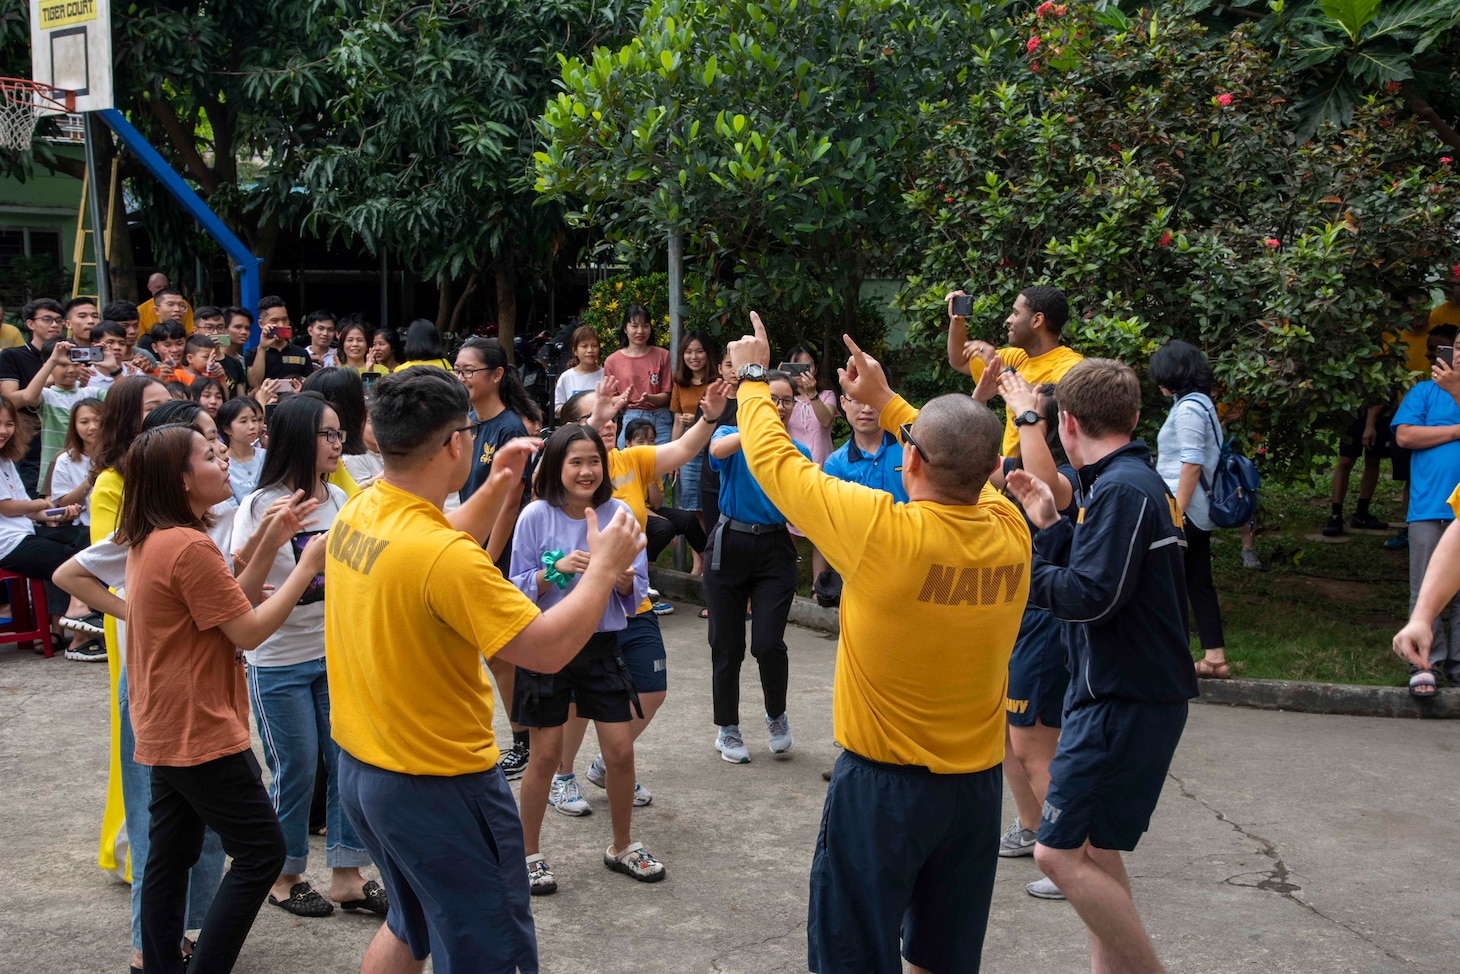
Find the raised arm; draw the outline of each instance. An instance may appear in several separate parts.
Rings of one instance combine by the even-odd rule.
[[[956,316],[951,313],[952,297],[965,295],[961,289],[948,294],[946,298],[949,311],[949,323],[946,347],[948,361],[955,370],[966,375],[972,375],[967,353],[964,347],[967,341],[966,320],[965,316]]]
[[[722,381],[716,380],[702,399],[702,414],[700,419],[685,430],[680,437],[655,448],[655,477],[661,477],[678,469],[698,455],[709,442],[725,407],[728,388]]]
[[[453,527],[469,534],[481,545],[499,533],[499,515],[510,500],[515,513],[526,462],[541,446],[541,441],[530,437],[517,437],[505,443],[493,453],[492,471],[485,484],[457,509],[445,516]],[[499,561],[505,541],[505,533],[492,553],[494,562]]]
[[[43,400],[43,391],[50,378],[55,367],[68,358],[72,345],[68,342],[62,341],[55,344],[53,351],[26,387],[7,394],[7,398],[16,406],[22,408],[36,408]]]

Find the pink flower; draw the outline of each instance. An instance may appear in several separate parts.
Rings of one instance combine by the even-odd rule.
[[[1029,38],[1026,44],[1026,50],[1028,53],[1032,53],[1036,51],[1040,45],[1040,39],[1038,35],[1034,35]]]
[[[1452,277],[1456,280],[1460,280],[1460,262],[1452,266],[1451,271]]]
[[[1230,106],[1233,101],[1233,96],[1229,93],[1225,93],[1218,94],[1215,99],[1218,104],[1224,107]]]
[[[1039,63],[1036,61],[1031,61],[1028,69],[1032,72],[1038,72],[1040,67]]]
[[[955,198],[951,196],[944,197],[944,203],[953,203]]]
[[[1077,120],[1075,116],[1071,115],[1072,116],[1067,116],[1067,123],[1073,123]]]
[[[1443,156],[1445,157],[1440,157],[1439,162],[1442,165],[1448,166],[1453,162],[1453,158],[1448,156]]]
[[[1280,246],[1280,240],[1276,238],[1267,238],[1263,241],[1265,245],[1270,248],[1276,248]]]
[[[1169,246],[1173,236],[1170,231],[1164,231],[1158,242],[1158,246],[1165,247]]]
[[[1064,16],[1067,10],[1067,6],[1062,4],[1054,7],[1054,13],[1060,17]]]
[[[1055,5],[1052,0],[1044,0],[1046,1],[1038,5],[1035,10],[1036,17],[1041,18],[1055,9]]]

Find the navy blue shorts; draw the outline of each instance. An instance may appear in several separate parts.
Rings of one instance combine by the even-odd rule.
[[[845,750],[836,762],[829,785],[811,871],[808,928],[809,970],[823,974],[902,970],[899,954],[912,964],[934,971],[978,972],[996,873],[1002,790],[1002,766],[971,774],[936,775],[923,768],[880,764]]]
[[[364,764],[341,749],[338,767],[340,804],[376,862],[390,902],[386,924],[419,961],[431,956],[435,971],[447,974],[467,972],[539,972],[538,956],[521,825],[514,798],[500,769],[452,777],[405,775]]]
[[[1037,720],[1048,727],[1061,728],[1064,700],[1070,678],[1062,636],[1061,623],[1045,610],[1032,605],[1026,607],[1010,660],[1006,706],[1007,723],[1019,727],[1033,726]]]
[[[1100,700],[1067,714],[1057,750],[1048,768],[1051,780],[1038,831],[1038,842],[1054,849],[1077,849],[1087,840],[1098,849],[1132,851],[1148,828],[1187,718],[1187,703],[1156,704],[1117,700]]]
[[[667,692],[667,655],[657,616],[650,610],[627,619],[627,627],[617,633],[619,650],[626,664],[636,693]]]

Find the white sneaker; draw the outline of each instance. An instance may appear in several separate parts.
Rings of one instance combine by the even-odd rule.
[[[586,772],[585,776],[590,783],[600,788],[606,788],[606,767],[600,752],[591,762]],[[635,807],[643,807],[651,804],[653,797],[649,790],[636,781],[635,786],[633,803]]]
[[[548,803],[561,813],[578,818],[592,813],[591,807],[583,797],[580,788],[574,775],[570,774],[566,776],[555,776],[551,784]]]
[[[648,597],[652,599],[658,599],[660,595],[660,591],[651,586],[647,590]]]
[[[1022,828],[1019,818],[1017,817],[1001,838],[998,853],[1000,857],[1010,857],[1033,856],[1036,842],[1036,833],[1030,830]]]
[[[722,759],[730,763],[742,764],[749,763],[751,759],[748,749],[745,745],[738,725],[728,725],[720,728],[715,745],[721,755]]]
[[[794,741],[789,724],[788,714],[784,712],[780,716],[774,719],[766,715],[765,719],[768,732],[769,748],[773,753],[780,754],[788,751],[794,746]]]
[[[1046,877],[1026,885],[1026,891],[1033,897],[1049,900],[1065,900],[1066,898],[1053,881]]]

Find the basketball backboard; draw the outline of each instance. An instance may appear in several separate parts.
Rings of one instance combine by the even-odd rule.
[[[32,81],[75,93],[75,111],[79,113],[113,108],[110,0],[30,0]],[[41,114],[56,114],[55,109],[42,105]]]

